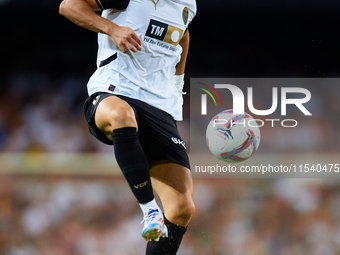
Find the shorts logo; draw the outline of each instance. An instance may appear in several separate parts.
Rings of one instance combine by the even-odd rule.
[[[186,150],[185,142],[178,138],[172,137],[171,140],[176,144],[182,145]]]
[[[100,95],[99,95],[92,101],[94,102],[92,102],[95,107],[98,102],[100,98]]]
[[[146,32],[146,36],[177,46],[179,42],[182,37],[184,31],[181,29],[152,19],[151,18],[148,28]]]

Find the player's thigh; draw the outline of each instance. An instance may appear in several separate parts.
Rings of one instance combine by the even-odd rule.
[[[112,132],[114,129],[126,127],[137,127],[137,123],[134,111],[130,105],[125,101],[115,96],[108,96],[101,101],[98,106],[96,110],[95,117],[95,122],[98,129],[102,131],[111,141],[112,139]]]
[[[164,210],[165,215],[168,220],[173,223],[182,226],[187,226],[188,223],[191,217],[194,212],[194,206],[192,198],[193,194],[193,184],[190,170],[185,167],[175,163],[170,162],[168,163],[163,163],[154,165],[151,169],[150,172],[153,187],[156,192],[159,196],[162,202]]]

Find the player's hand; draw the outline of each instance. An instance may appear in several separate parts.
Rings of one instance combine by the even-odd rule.
[[[177,89],[180,96],[182,96],[186,94],[186,92],[183,92],[184,82],[184,74],[180,75],[174,75],[174,84]]]
[[[137,51],[141,50],[141,41],[140,39],[132,29],[128,27],[124,27],[116,25],[112,31],[111,35],[110,36],[112,40],[119,48],[123,53],[128,53],[129,49],[133,52],[137,52]]]

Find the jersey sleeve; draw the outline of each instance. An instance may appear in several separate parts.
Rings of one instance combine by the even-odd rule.
[[[129,4],[130,0],[95,0],[100,8],[103,10],[107,9],[111,9],[123,10],[127,8]]]

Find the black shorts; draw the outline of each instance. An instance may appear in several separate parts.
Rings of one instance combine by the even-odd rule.
[[[142,101],[127,97],[104,92],[97,92],[89,97],[85,102],[84,107],[84,111],[90,133],[99,140],[104,143],[109,145],[113,145],[113,142],[106,137],[103,132],[98,129],[94,121],[95,112],[100,102],[105,98],[109,96],[116,96],[125,101],[131,106],[135,113],[138,126],[138,138],[147,158],[150,167],[156,163],[162,161],[168,161],[176,163],[190,169],[190,165],[185,144],[179,134],[177,127],[176,122],[171,115]]]

